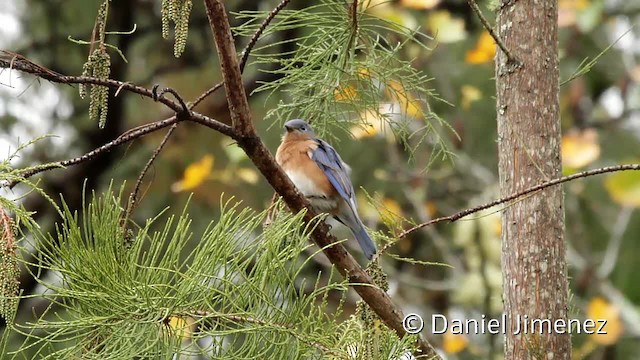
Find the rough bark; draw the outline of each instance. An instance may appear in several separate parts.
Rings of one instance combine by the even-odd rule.
[[[502,195],[508,195],[561,176],[559,104],[559,85],[557,19],[557,0],[538,1],[528,0],[503,0],[498,12],[497,27],[499,36],[520,63],[508,62],[504,53],[499,50],[496,60],[498,137],[500,186]],[[515,334],[518,316],[533,319],[566,319],[568,295],[566,253],[564,239],[564,213],[562,187],[553,186],[512,203],[504,210],[502,221],[502,257],[504,310],[510,319],[505,342],[505,359],[569,359],[571,355],[571,343],[569,334],[548,333],[546,325],[541,335],[539,327],[526,334]]]

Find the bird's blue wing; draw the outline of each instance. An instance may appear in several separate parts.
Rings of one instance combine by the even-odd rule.
[[[330,182],[349,207],[340,209],[338,214],[333,214],[335,218],[351,230],[367,258],[371,260],[376,252],[376,245],[368,234],[357,213],[357,207],[353,187],[350,180],[348,167],[342,160],[335,150],[327,143],[319,139],[315,139],[318,147],[312,152],[311,157],[325,174]]]
[[[343,199],[351,206],[353,200],[354,192],[353,187],[349,178],[349,174],[345,164],[335,150],[327,143],[320,139],[316,139],[317,147],[312,154],[312,158],[322,170]]]

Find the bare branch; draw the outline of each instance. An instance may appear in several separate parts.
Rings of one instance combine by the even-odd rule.
[[[20,55],[4,50],[0,50],[0,67],[28,73],[55,83],[72,84],[90,84],[106,86],[120,91],[124,90],[144,96],[159,102],[176,112],[176,116],[137,127],[126,132],[116,139],[83,155],[78,157],[33,168],[21,174],[23,178],[28,178],[39,173],[53,169],[77,164],[91,160],[97,156],[112,149],[117,146],[176,123],[181,120],[186,120],[198,123],[235,139],[237,135],[230,126],[196,112],[192,112],[175,90],[167,88],[157,93],[157,87],[151,90],[131,83],[108,79],[101,79],[93,77],[63,75],[39,65]],[[166,91],[176,96],[177,102],[173,101],[162,96]],[[4,185],[13,188],[19,181],[13,181]]]
[[[424,227],[446,221],[453,222],[468,215],[490,208],[494,206],[514,200],[526,195],[534,193],[549,187],[571,181],[579,178],[583,178],[600,174],[621,171],[640,170],[640,164],[624,164],[620,165],[606,167],[585,171],[568,176],[551,180],[527,189],[489,203],[464,210],[452,215],[437,218],[417,225],[399,234],[398,238],[402,238]]]
[[[201,102],[207,97],[216,91],[223,86],[223,82],[220,82],[215,85],[202,94],[192,103],[191,104],[191,108],[193,108],[199,104]]]

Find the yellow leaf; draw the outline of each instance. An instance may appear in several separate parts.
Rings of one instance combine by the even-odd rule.
[[[341,86],[337,87],[334,91],[334,97],[336,101],[343,102],[351,102],[355,100],[357,96],[357,92],[354,86],[349,85],[347,86]]]
[[[402,9],[391,5],[391,1],[387,0],[364,0],[362,5],[365,10],[372,15],[384,20],[400,25],[407,28],[413,29],[417,27],[417,24],[414,17]]]
[[[392,224],[401,221],[402,217],[402,211],[401,207],[398,202],[390,198],[383,198],[381,202],[381,208],[379,209],[380,213],[381,219],[385,224]]]
[[[397,101],[400,106],[400,111],[410,116],[415,118],[419,118],[422,116],[421,105],[419,101],[408,91],[405,88],[401,83],[393,80],[392,80],[387,83],[386,92],[389,97],[394,101]]]
[[[623,326],[620,317],[620,310],[614,305],[609,303],[604,299],[600,297],[595,297],[590,300],[587,311],[587,317],[596,322],[596,326],[593,330],[597,330],[599,324],[598,320],[607,320],[602,330],[607,334],[599,334],[595,333],[590,335],[593,341],[601,345],[610,345],[616,343],[623,333]]]
[[[577,12],[584,10],[591,4],[590,0],[559,0],[558,5],[558,27],[567,27],[575,24],[577,19]]]
[[[403,6],[415,9],[421,10],[434,8],[436,6],[440,3],[440,0],[401,0],[400,3]]]
[[[175,192],[190,190],[199,186],[202,182],[208,178],[211,173],[213,168],[214,158],[212,154],[207,154],[197,162],[190,164],[185,170],[182,179],[172,185],[171,189]]]
[[[357,72],[357,75],[361,78],[367,78],[371,77],[371,75],[369,69],[364,67],[360,67]]]
[[[451,12],[444,10],[430,12],[426,21],[426,26],[434,36],[438,42],[445,43],[453,43],[464,39],[468,36],[465,27],[464,20],[460,18],[451,16]]]
[[[461,334],[455,334],[449,331],[443,334],[443,347],[444,351],[448,353],[453,354],[460,352],[466,348],[468,344],[468,340],[465,335]]]
[[[640,207],[640,172],[636,171],[622,171],[614,173],[607,177],[604,183],[606,189],[614,201],[620,205],[633,207],[637,208]]]
[[[640,82],[640,65],[636,65],[634,68],[629,71],[629,75],[633,81],[638,82]]]
[[[598,140],[598,133],[593,129],[587,129],[583,131],[572,131],[562,137],[561,144],[561,150],[563,166],[575,169],[583,167],[598,159],[600,152],[600,146]]]
[[[250,168],[239,168],[236,173],[238,177],[239,178],[245,182],[252,184],[256,184],[258,181],[259,177],[257,173],[254,169]]]
[[[379,113],[372,110],[367,110],[360,116],[363,121],[359,124],[351,127],[350,131],[353,137],[357,139],[372,137],[380,133],[383,129],[384,123],[385,125],[385,120],[381,117]]]
[[[361,6],[362,6],[364,10],[370,10],[379,7],[385,8],[390,7],[390,1],[388,0],[364,0],[362,1],[361,2]]]
[[[465,59],[466,62],[472,64],[480,64],[492,61],[494,57],[495,53],[496,45],[494,41],[490,34],[486,30],[481,33],[476,44],[475,48],[471,50],[466,52]]]
[[[180,339],[184,341],[191,339],[191,337],[195,329],[195,321],[193,317],[187,316],[186,317],[180,316],[171,316],[167,324],[171,330],[173,335]]]
[[[469,85],[463,85],[461,89],[462,97],[462,106],[464,110],[468,110],[473,102],[480,100],[482,98],[482,94],[480,90],[476,87]]]
[[[424,205],[424,209],[425,211],[428,215],[431,218],[435,217],[437,209],[437,206],[435,202],[431,201],[427,201]]]

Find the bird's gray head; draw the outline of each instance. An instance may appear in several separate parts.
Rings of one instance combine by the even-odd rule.
[[[287,133],[298,132],[309,135],[314,136],[314,132],[312,127],[306,122],[304,120],[298,119],[288,120],[284,125],[284,127],[287,132]]]

